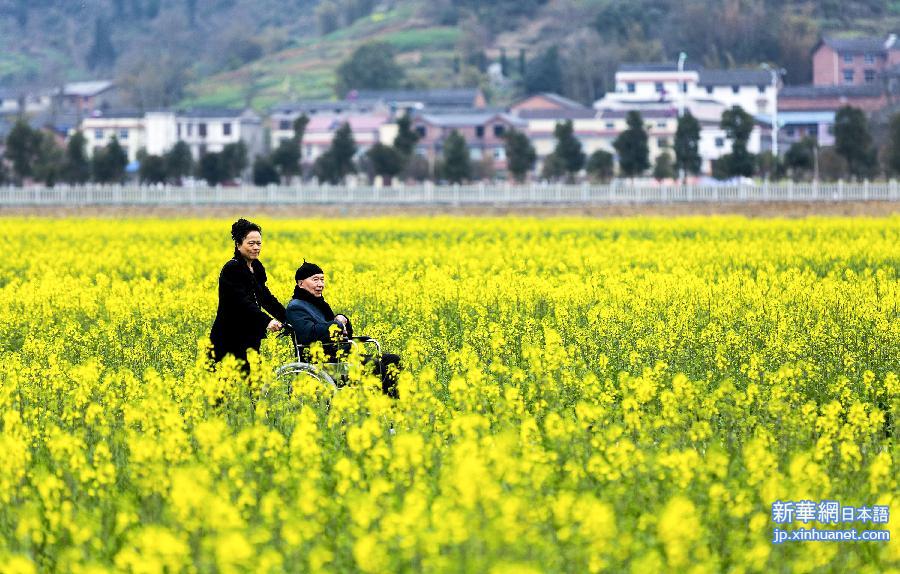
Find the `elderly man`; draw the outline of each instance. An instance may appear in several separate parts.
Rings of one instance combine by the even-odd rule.
[[[335,314],[323,296],[325,281],[324,271],[316,264],[304,261],[295,274],[296,285],[293,296],[286,308],[286,320],[294,330],[299,344],[308,345],[316,341],[331,346],[338,340],[352,336],[352,326],[349,318],[342,314]],[[397,399],[397,376],[400,366],[400,356],[393,354],[383,353],[380,361],[374,361],[375,372],[381,377],[383,393]]]

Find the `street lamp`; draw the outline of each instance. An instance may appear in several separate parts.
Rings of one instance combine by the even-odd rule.
[[[778,117],[778,103],[777,98],[779,76],[786,74],[786,70],[782,68],[775,68],[764,62],[760,67],[770,73],[773,92],[772,125],[772,152],[777,161],[778,155],[778,134],[779,130]]]
[[[684,115],[685,97],[685,92],[686,82],[683,78],[684,65],[687,55],[685,52],[680,52],[677,65],[678,69],[679,95],[680,93],[678,114],[679,118]]]

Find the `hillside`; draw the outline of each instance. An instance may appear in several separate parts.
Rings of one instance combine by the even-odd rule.
[[[416,87],[440,87],[481,84],[494,102],[506,102],[525,91],[552,90],[588,103],[610,88],[614,70],[621,61],[674,59],[681,50],[692,60],[714,68],[774,62],[787,69],[789,83],[809,81],[809,51],[822,34],[880,34],[900,29],[900,2],[879,0],[827,1],[721,0],[498,0],[486,3],[471,0],[125,0],[0,0],[0,87],[45,86],[87,78],[114,77],[122,87],[126,105],[145,108],[178,104],[250,105],[260,109],[282,100],[335,97],[335,69],[360,45],[376,40],[390,44],[406,73],[405,84]],[[504,61],[506,80],[489,79],[487,65]]]

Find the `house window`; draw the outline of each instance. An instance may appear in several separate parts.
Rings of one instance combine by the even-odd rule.
[[[192,136],[193,134],[193,124],[187,122],[186,127],[186,133],[188,137]]]
[[[121,140],[127,140],[129,136],[129,130],[127,129],[120,129],[118,133],[118,139]]]
[[[606,122],[605,125],[606,129],[607,129],[611,130],[615,128],[615,126],[614,122]]]
[[[230,136],[232,133],[232,124],[229,122],[225,122],[227,123],[223,123],[223,135],[226,136]]]
[[[176,125],[177,136],[180,140],[182,133],[182,125],[180,122]]]
[[[810,124],[806,126],[806,135],[812,136],[814,137],[818,137],[818,124]]]
[[[871,83],[875,81],[875,70],[870,69],[866,69],[864,72],[864,78],[866,83]]]
[[[662,148],[666,148],[669,147],[669,142],[668,138],[658,138],[657,143],[658,143],[658,147]]]
[[[764,85],[759,85],[758,88],[758,93],[763,94],[764,94],[766,90],[766,86]]]
[[[792,137],[795,135],[795,128],[792,126],[788,126],[785,128],[785,132],[787,136]]]
[[[663,83],[659,82],[656,82],[655,85],[655,90],[657,93],[661,93],[665,90],[664,89]]]
[[[470,158],[470,159],[477,160],[481,160],[483,156],[482,150],[479,148],[470,148],[469,152]]]
[[[851,69],[845,69],[843,72],[843,79],[845,83],[849,83],[852,84],[854,80],[854,71]]]
[[[633,82],[628,82],[626,85],[627,92],[630,93],[635,93],[635,83]]]
[[[852,64],[854,59],[854,58],[853,54],[849,53],[845,53],[844,55],[843,53],[843,59],[844,63]]]
[[[205,123],[202,123],[198,124],[198,133],[199,137],[204,138],[207,136],[207,124]]]
[[[720,137],[716,137],[718,138],[715,138],[715,147],[720,148],[724,147],[724,138]]]
[[[104,137],[104,131],[101,129],[95,129],[94,132],[94,139],[98,140],[102,140]]]
[[[291,122],[288,120],[280,120],[279,125],[279,130],[285,131],[291,129]]]
[[[494,148],[493,155],[493,156],[495,160],[504,160],[505,158],[505,148],[501,147]]]
[[[682,82],[681,87],[681,89],[682,93],[686,93],[688,89],[687,82]]]
[[[494,125],[493,128],[493,132],[494,136],[499,138],[504,136],[505,130],[505,126],[501,125]]]
[[[834,125],[832,124],[828,124],[827,127],[827,131],[828,135],[833,136],[834,134]]]
[[[476,137],[481,138],[485,137],[484,136],[484,126],[476,126]]]
[[[871,53],[866,53],[864,57],[864,60],[866,64],[874,64],[875,62],[875,54]]]
[[[427,130],[425,126],[416,126],[415,130],[417,134],[420,138],[424,138],[427,134]]]
[[[733,84],[732,89],[733,94],[738,94],[740,90],[740,86],[738,85],[734,85]]]
[[[667,124],[668,123],[664,120],[660,120],[656,122],[656,127],[659,128],[665,128]]]
[[[713,86],[706,86],[706,91],[708,95],[712,95],[713,93]]]

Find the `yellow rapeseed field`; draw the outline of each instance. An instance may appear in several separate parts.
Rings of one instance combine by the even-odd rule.
[[[210,373],[201,356],[215,311],[217,274],[232,252],[228,220],[0,218],[5,242],[0,270],[0,572],[484,572],[497,574],[539,572],[900,572],[897,420],[900,409],[900,217],[873,219],[749,220],[737,217],[621,220],[445,218],[346,220],[261,220],[264,261],[273,293],[285,303],[293,288],[293,271],[305,257],[327,270],[327,301],[404,361],[398,402],[385,397],[369,377],[333,395],[300,384],[291,395],[270,374],[290,356],[284,339],[266,339],[249,382],[230,364]],[[773,542],[773,502],[805,500],[891,508],[892,542]],[[829,528],[815,521],[794,526]]]

